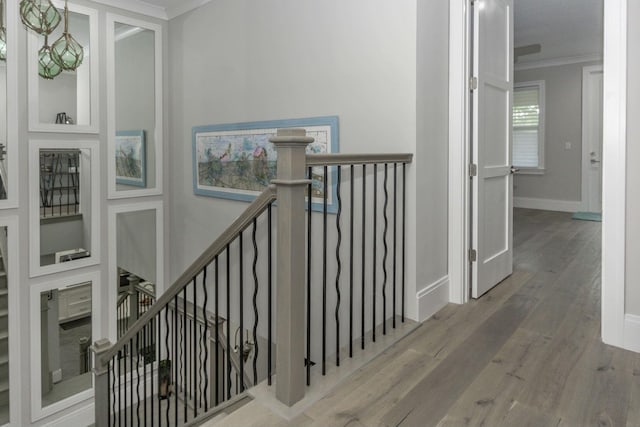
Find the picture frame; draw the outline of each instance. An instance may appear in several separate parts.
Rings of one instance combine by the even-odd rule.
[[[116,131],[115,150],[116,178],[117,184],[141,187],[146,187],[146,147],[145,134],[144,130],[133,130],[129,131]]]
[[[251,202],[275,178],[277,154],[274,146],[268,140],[281,128],[304,128],[315,141],[307,147],[307,153],[337,153],[339,146],[338,116],[317,117],[198,126],[192,128],[193,182],[194,194],[204,196]],[[314,167],[312,171],[312,210],[321,212],[324,208],[324,174],[323,167]],[[331,167],[328,176],[327,212],[333,213],[337,212],[336,191],[336,169]]]

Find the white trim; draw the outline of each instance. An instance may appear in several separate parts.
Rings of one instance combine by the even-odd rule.
[[[624,347],[625,274],[626,208],[626,159],[627,43],[627,0],[607,0],[604,4],[604,45],[603,122],[603,215],[602,238],[602,338],[605,343]]]
[[[108,337],[114,344],[117,340],[116,310],[117,296],[117,288],[114,284],[118,283],[117,268],[117,215],[121,213],[154,210],[156,210],[156,296],[161,295],[165,291],[164,270],[164,210],[162,201],[152,201],[132,204],[110,206],[108,210],[108,275],[110,286],[108,286],[108,301],[106,305],[108,312]]]
[[[107,173],[108,177],[108,199],[115,199],[157,195],[162,194],[163,188],[163,88],[162,26],[140,20],[114,14],[108,12],[106,20],[107,106],[108,116],[107,121],[108,143]],[[115,164],[116,108],[115,91],[115,35],[114,26],[116,22],[155,31],[155,77],[155,101],[154,156],[153,160],[155,171],[155,187],[148,188],[117,191]]]
[[[469,297],[469,264],[466,255],[469,239],[469,205],[468,201],[469,187],[468,171],[469,159],[468,145],[469,131],[467,123],[469,98],[468,75],[468,49],[469,7],[468,0],[455,0],[450,2],[449,61],[449,117],[448,204],[448,269],[450,285],[449,302],[461,304],[467,301]]]
[[[166,20],[168,19],[166,8],[161,6],[152,4],[139,0],[92,0],[98,3],[117,8],[127,11],[140,14],[159,19]]]
[[[89,403],[91,404],[86,405],[79,409],[48,423],[44,424],[44,426],[49,427],[66,427],[74,425],[90,425],[94,424],[95,420],[95,408],[93,402]]]
[[[31,334],[30,338],[31,404],[31,422],[36,421],[61,411],[86,400],[88,405],[94,403],[90,400],[94,395],[92,374],[92,387],[46,407],[42,407],[41,336],[41,318],[40,296],[41,292],[60,288],[78,283],[91,282],[92,302],[92,312],[91,316],[92,326],[92,337],[98,337],[103,335],[99,324],[102,314],[102,305],[98,297],[100,293],[99,272],[89,272],[52,281],[48,279],[40,283],[31,286],[29,296]]]
[[[587,55],[583,55],[549,59],[540,60],[520,63],[516,63],[513,70],[517,71],[540,68],[556,66],[560,66],[587,62],[602,61],[604,57],[600,54],[591,54]]]
[[[544,174],[545,168],[545,142],[546,104],[546,100],[545,96],[546,92],[545,80],[536,80],[534,81],[526,81],[514,83],[514,96],[517,89],[524,88],[537,87],[538,91],[539,120],[538,129],[538,167],[524,167],[513,164],[513,159],[512,163],[515,167],[519,167],[521,172],[527,174]],[[512,132],[513,130],[513,123],[512,125]]]
[[[530,198],[524,197],[514,197],[514,208],[522,208],[542,210],[566,212],[578,212],[581,208],[581,201],[569,201],[553,199]]]
[[[34,32],[28,31],[28,114],[29,131],[34,132],[77,133],[99,133],[100,116],[99,111],[99,55],[99,34],[98,11],[94,9],[72,3],[68,5],[70,11],[89,16],[90,46],[89,64],[90,82],[90,123],[86,125],[72,125],[45,123],[41,123],[40,118],[39,84],[38,65],[38,51],[43,43],[40,36]],[[64,3],[60,0],[52,0],[55,7],[59,9],[64,8]]]
[[[169,20],[209,3],[212,0],[183,0],[176,2],[172,5],[167,7],[152,4],[139,0],[94,0],[95,2],[122,9],[123,10],[144,15],[155,18],[165,20]]]
[[[167,13],[169,20],[202,6],[212,1],[213,0],[182,0],[179,2],[174,2],[174,4],[168,8]]]
[[[582,125],[581,134],[582,132],[581,143],[582,154],[581,191],[582,204],[581,211],[593,211],[588,207],[590,198],[589,191],[589,175],[588,170],[591,158],[587,148],[589,129],[590,117],[586,116],[589,109],[588,101],[592,99],[589,95],[589,76],[598,72],[603,73],[603,65],[583,66],[582,79],[582,112],[581,110]]]
[[[6,185],[7,199],[0,201],[0,208],[17,208],[19,205],[19,197],[18,184],[19,176],[18,172],[19,166],[18,156],[19,148],[19,139],[18,100],[20,99],[18,93],[19,58],[18,51],[18,29],[21,23],[16,19],[7,19],[6,25],[7,39],[7,51],[8,53],[6,62],[7,66],[6,76],[6,111],[7,115],[6,120],[7,126],[6,133],[6,151],[7,181]],[[5,17],[9,17],[18,16],[18,2],[5,1],[6,9]]]
[[[22,425],[21,390],[22,383],[21,366],[23,355],[21,351],[21,337],[25,334],[21,329],[22,321],[21,316],[23,312],[20,305],[20,293],[21,289],[19,281],[19,256],[20,252],[19,243],[19,221],[17,215],[0,216],[0,227],[7,227],[7,237],[8,259],[4,261],[7,274],[8,302],[8,328],[9,336],[8,340],[9,356],[9,381],[10,421],[11,425]]]
[[[30,255],[29,264],[30,277],[35,277],[47,274],[65,271],[98,264],[100,260],[100,205],[101,199],[99,141],[95,140],[78,141],[72,142],[58,141],[29,140],[29,218],[30,240],[29,251]],[[90,191],[84,191],[85,195],[89,193],[91,197],[90,204],[90,240],[89,257],[63,263],[41,266],[40,253],[40,168],[39,153],[40,149],[56,149],[54,148],[73,149],[82,149],[89,150],[91,168],[90,175]]]
[[[426,320],[442,308],[449,302],[450,287],[448,275],[443,277],[416,293],[416,298],[418,310],[418,321],[421,322]]]

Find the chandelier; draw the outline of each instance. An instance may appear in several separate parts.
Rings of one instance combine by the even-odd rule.
[[[73,37],[69,31],[69,17],[67,0],[65,0],[64,13],[64,32],[50,47],[48,43],[48,37],[60,23],[62,18],[59,12],[50,0],[22,0],[20,4],[20,16],[23,23],[27,28],[45,37],[44,44],[38,52],[38,65],[39,75],[46,79],[52,79],[64,70],[74,71],[81,65],[84,57],[84,49]],[[1,56],[2,45],[0,41],[0,54]]]

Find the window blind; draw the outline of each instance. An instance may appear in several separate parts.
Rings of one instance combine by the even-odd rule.
[[[513,96],[513,109],[512,113],[513,121],[513,165],[519,167],[526,167],[535,168],[539,167],[540,137],[540,95],[538,86],[523,87],[515,88]]]

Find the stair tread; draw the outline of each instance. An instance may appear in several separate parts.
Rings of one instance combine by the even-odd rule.
[[[9,334],[8,335],[8,331],[0,331],[0,340],[5,339],[7,339]]]
[[[3,365],[8,363],[9,361],[9,356],[6,354],[2,355],[0,355],[0,365]]]
[[[8,294],[8,289],[6,288],[0,288],[0,296],[3,296]]]

